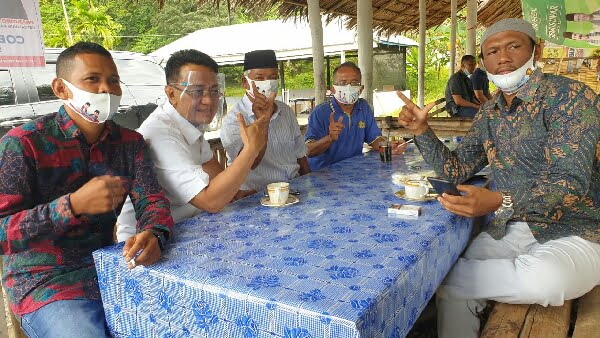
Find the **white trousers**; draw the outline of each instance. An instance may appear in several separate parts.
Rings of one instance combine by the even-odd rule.
[[[567,300],[580,297],[600,283],[600,245],[585,240],[579,237],[566,237],[540,244],[534,238],[526,222],[512,222],[507,225],[507,233],[501,240],[495,240],[487,233],[483,232],[476,237],[465,253],[452,268],[437,292],[438,324],[438,338],[453,337],[460,338],[477,337],[479,333],[479,320],[477,316],[485,307],[488,299],[504,303],[521,304],[534,304],[560,306]]]

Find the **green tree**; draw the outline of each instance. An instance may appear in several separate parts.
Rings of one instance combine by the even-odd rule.
[[[106,6],[95,6],[91,0],[72,0],[73,8],[73,15],[74,19],[71,26],[73,32],[78,32],[74,37],[74,42],[79,41],[89,41],[101,44],[108,49],[112,49],[119,41],[118,35],[122,28],[120,24],[114,21],[112,17],[108,15]]]
[[[70,45],[67,27],[60,1],[54,0],[40,0],[40,10],[41,14],[44,43],[46,47],[65,47]],[[66,6],[69,7],[70,3]]]
[[[133,24],[143,28],[135,32],[131,31],[132,35],[136,34],[140,36],[130,43],[127,49],[144,53],[148,53],[176,40],[183,36],[200,29],[271,19],[276,17],[275,9],[263,10],[259,8],[255,11],[251,12],[235,9],[229,13],[225,6],[216,6],[212,3],[204,3],[198,6],[198,1],[194,0],[165,1],[163,8],[152,13],[149,21],[147,15],[136,17],[131,17]],[[149,22],[149,26],[145,27],[137,22],[141,20]],[[143,0],[136,7],[147,4],[148,0]],[[215,37],[215,41],[211,41],[206,43],[217,43],[219,37]],[[156,3],[152,5],[157,9]]]
[[[119,23],[115,22],[111,16],[107,13],[107,7],[102,5],[96,5],[90,0],[71,0],[66,6],[74,42],[83,41],[90,41],[99,43],[110,49],[114,47],[119,41],[118,35],[122,27]],[[44,33],[44,41],[46,46],[51,47],[66,47],[70,45],[66,23],[60,1],[58,0],[40,0],[40,8]]]
[[[135,44],[140,38],[140,35],[143,35],[153,27],[159,8],[156,0],[126,0],[116,1],[104,0],[103,4],[107,7],[107,11],[114,19],[118,23],[124,28],[120,32],[120,42],[113,47],[117,50],[131,50]]]

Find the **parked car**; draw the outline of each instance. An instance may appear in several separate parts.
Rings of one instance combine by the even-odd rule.
[[[4,135],[9,129],[27,122],[42,115],[56,112],[62,103],[53,93],[50,85],[55,76],[55,68],[57,57],[65,49],[59,48],[45,48],[46,67],[42,68],[0,68],[0,137]],[[165,71],[152,57],[137,53],[120,51],[111,51],[119,72],[123,94],[120,104],[119,111],[114,120],[121,125],[133,129],[137,128],[156,107],[159,99],[164,98]]]

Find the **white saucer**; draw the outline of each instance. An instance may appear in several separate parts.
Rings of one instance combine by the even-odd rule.
[[[286,206],[298,203],[300,201],[297,197],[293,195],[289,195],[288,198],[285,203],[281,204],[272,204],[270,201],[269,197],[262,197],[260,201],[263,206],[275,207]]]
[[[405,195],[405,191],[406,190],[402,189],[396,192],[395,191],[395,195],[400,198],[404,199],[408,201],[416,201],[420,202],[429,201],[435,200],[439,195],[436,193],[429,193],[423,197],[418,199],[410,198]]]

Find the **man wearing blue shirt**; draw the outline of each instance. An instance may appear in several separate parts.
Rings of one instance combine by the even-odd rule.
[[[309,118],[305,140],[308,150],[308,160],[311,170],[315,171],[348,158],[362,154],[363,143],[367,143],[374,149],[378,149],[382,139],[381,132],[376,123],[372,109],[364,99],[360,99],[359,96],[363,89],[361,82],[361,72],[357,65],[351,62],[346,62],[335,68],[333,75],[334,84],[331,90],[335,97],[329,102],[325,102],[317,106],[311,114]]]
[[[480,52],[478,56],[478,63],[479,67],[475,69],[473,73],[470,78],[472,83],[474,92],[476,97],[482,105],[483,104],[492,98],[492,97],[489,91],[489,82],[487,74],[485,67],[483,63],[483,53]]]

